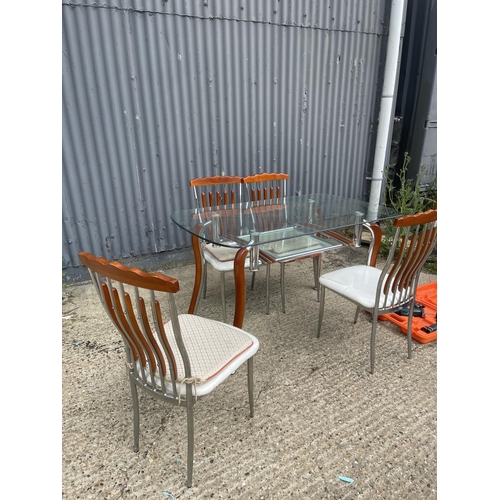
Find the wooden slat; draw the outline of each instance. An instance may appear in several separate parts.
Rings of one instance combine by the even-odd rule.
[[[136,348],[135,343],[130,337],[126,329],[122,328],[121,324],[116,315],[113,305],[111,297],[111,292],[108,287],[106,283],[102,283],[101,287],[106,305],[107,311],[109,314],[113,323],[122,335],[130,350],[131,350],[134,361],[137,361],[139,358],[139,350]]]

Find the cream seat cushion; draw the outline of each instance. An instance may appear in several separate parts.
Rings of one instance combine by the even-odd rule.
[[[221,383],[242,364],[256,353],[259,348],[259,342],[257,338],[241,329],[221,322],[189,314],[182,314],[178,316],[183,340],[191,363],[191,377],[196,379],[196,394],[201,396],[210,392]],[[181,395],[185,395],[185,383],[181,383],[185,377],[184,368],[181,355],[176,343],[171,321],[164,324],[166,335],[177,363],[178,375],[177,388]],[[157,387],[162,387],[157,373],[155,377]],[[167,387],[171,388],[171,380],[167,379]],[[154,335],[157,340],[159,335],[154,331]],[[147,377],[150,382],[150,375],[148,370]],[[161,347],[161,342],[157,341]]]

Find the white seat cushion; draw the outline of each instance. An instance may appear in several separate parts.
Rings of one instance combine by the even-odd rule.
[[[234,270],[234,259],[237,253],[240,248],[233,248],[217,246],[211,244],[204,247],[204,257],[207,262],[218,271],[223,271],[225,272]],[[250,268],[250,258],[246,257],[244,267],[246,268]]]
[[[373,309],[375,306],[375,298],[378,282],[381,275],[381,270],[370,266],[361,265],[344,268],[321,275],[319,281],[321,285],[368,309]],[[382,308],[385,300],[385,296],[382,292],[378,306]],[[390,304],[394,294],[389,294],[387,303]]]
[[[183,340],[191,363],[191,377],[197,379],[196,386],[196,394],[200,396],[209,393],[238,368],[242,364],[256,353],[259,347],[259,340],[252,335],[236,327],[217,321],[189,314],[178,315]],[[181,355],[176,343],[171,321],[165,323],[165,332],[177,363],[178,375],[177,390],[185,396],[185,383],[181,383],[185,376]],[[159,378],[155,376],[157,386],[162,387]],[[166,387],[171,387],[170,380]],[[156,331],[153,335],[158,338]],[[147,380],[150,381],[149,371]]]
[[[223,262],[226,261],[233,261],[237,252],[241,249],[238,247],[230,247],[215,245],[211,243],[204,245],[205,254],[211,255],[219,261]]]

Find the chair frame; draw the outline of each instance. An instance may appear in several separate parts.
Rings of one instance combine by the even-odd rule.
[[[154,397],[172,404],[183,406],[187,411],[188,446],[187,453],[187,486],[192,487],[194,448],[194,405],[202,396],[193,393],[193,385],[199,382],[192,377],[191,361],[183,339],[174,296],[180,289],[178,280],[159,273],[147,273],[135,268],[128,267],[118,262],[109,262],[102,258],[97,258],[90,253],[80,252],[79,257],[81,261],[88,269],[91,279],[103,306],[111,320],[121,335],[125,345],[127,371],[132,394],[134,421],[133,427],[134,441],[134,452],[139,452],[139,408],[138,387]],[[181,359],[176,358],[165,333],[161,306],[156,294],[167,294],[171,322],[175,340]],[[247,360],[247,381],[251,418],[254,414],[253,363],[253,353]],[[147,303],[140,294],[141,290],[149,293],[150,316],[147,310]],[[180,362],[184,369],[184,378],[178,379]],[[159,332],[155,338],[153,331]],[[184,386],[185,394],[181,394]]]
[[[216,175],[202,178],[196,178],[189,181],[189,185],[193,188],[194,197],[197,209],[208,209],[223,206],[233,206],[237,203],[243,203],[242,190],[242,177],[225,175],[221,176]],[[202,282],[200,295],[206,298],[207,286],[207,263],[205,242],[198,238],[198,243],[200,251],[202,268]],[[234,264],[232,269],[219,271],[221,292],[222,314],[223,321],[227,323],[226,297],[225,276],[226,272],[233,272]],[[254,287],[255,273],[252,273],[252,277],[251,290]],[[194,308],[194,312],[196,312],[198,304],[198,299]],[[237,186],[238,190],[232,189],[228,190],[229,187],[235,187]]]
[[[374,301],[374,307],[370,308],[364,307],[358,302],[335,291],[334,292],[357,305],[354,321],[355,324],[362,309],[372,314],[372,324],[370,346],[370,372],[374,374],[375,362],[375,342],[378,319],[380,315],[396,311],[406,305],[410,304],[407,335],[408,359],[412,359],[412,323],[416,292],[421,271],[437,242],[437,210],[429,210],[422,213],[400,217],[394,220],[393,224],[396,230],[389,254],[378,279]],[[376,268],[376,262],[382,239],[382,229],[376,224],[364,224],[363,228],[369,231],[372,237],[368,257],[367,266]],[[324,312],[326,285],[320,284],[320,306],[317,336],[319,339]]]

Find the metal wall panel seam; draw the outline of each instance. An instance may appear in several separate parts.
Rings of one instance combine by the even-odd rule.
[[[103,199],[95,192],[100,190],[100,183],[91,182],[92,178],[98,179],[97,173],[92,171],[96,163],[95,159],[94,134],[92,123],[91,105],[92,100],[89,94],[92,84],[90,71],[86,71],[82,81],[72,79],[76,92],[77,99],[76,104],[78,112],[76,126],[81,132],[77,135],[82,137],[82,144],[83,150],[80,158],[85,158],[84,163],[89,169],[89,173],[95,174],[91,177],[85,174],[83,179],[77,179],[77,186],[85,187],[93,202],[90,206],[88,196],[83,197],[84,217],[84,223],[89,229],[88,234],[92,241],[92,245],[99,247],[102,252],[105,239],[105,235],[100,231],[101,227],[98,223],[99,218],[96,211],[99,207],[95,200]],[[71,60],[76,58],[80,65],[85,66],[85,62],[88,58],[83,52],[83,47],[79,44],[75,46],[73,51],[70,43],[68,50]],[[82,21],[78,15],[75,19],[75,24],[76,32],[86,28]],[[79,173],[79,169],[75,169],[75,173]],[[75,167],[79,163],[75,161]],[[86,193],[82,189],[82,194]],[[76,139],[75,134],[72,138]],[[106,220],[102,222],[105,224]]]
[[[125,61],[124,65],[130,75],[131,85],[123,90],[127,101],[124,111],[126,118],[126,132],[128,136],[127,144],[129,151],[129,166],[132,181],[130,187],[133,195],[129,197],[129,204],[131,201],[136,226],[135,226],[139,247],[140,254],[147,252],[147,218],[145,217],[143,204],[145,195],[141,167],[146,163],[143,154],[143,142],[142,127],[138,117],[142,114],[139,92],[143,90],[136,62],[136,56],[132,41],[136,39],[135,28],[129,15],[124,15],[124,39],[126,50],[124,57]],[[121,84],[125,87],[126,78]]]
[[[98,169],[97,174],[101,180],[102,190],[100,194],[103,202],[102,211],[106,214],[103,222],[100,217],[96,223],[102,225],[102,231],[106,232],[105,243],[109,257],[120,253],[121,248],[116,248],[116,238],[118,231],[118,224],[116,216],[118,212],[115,208],[116,204],[116,198],[122,194],[116,191],[116,185],[110,178],[110,172],[108,168],[110,161],[109,148],[114,141],[110,139],[108,132],[109,128],[105,126],[105,108],[108,108],[109,99],[104,95],[106,87],[104,63],[98,48],[107,46],[101,39],[101,35],[106,36],[106,31],[99,29],[99,20],[102,16],[96,16],[94,12],[90,12],[87,21],[88,31],[91,38],[98,42],[89,46],[89,55],[92,62],[92,78],[95,86],[94,93],[96,101],[92,128],[95,132],[94,142],[96,149],[97,162],[94,168]]]
[[[117,147],[121,154],[121,160],[117,170],[117,177],[120,181],[118,187],[123,192],[125,213],[127,219],[130,237],[130,248],[121,249],[130,255],[141,254],[140,218],[137,213],[139,196],[137,194],[137,185],[139,181],[134,173],[137,167],[136,149],[133,131],[135,111],[131,95],[136,77],[134,71],[130,69],[130,62],[128,56],[130,43],[128,40],[131,30],[127,13],[119,12],[111,17],[114,26],[116,58],[118,80],[116,89],[118,101],[118,110],[117,123],[120,129],[119,140]],[[132,115],[132,122],[129,121]]]
[[[354,114],[353,116],[356,90],[355,71],[357,62],[356,37],[353,35],[349,45],[349,53],[347,62],[349,69],[347,74],[345,103],[343,119],[344,121],[344,134],[346,138],[342,146],[346,168],[340,168],[342,191],[342,196],[346,196],[350,189],[350,185],[351,179],[355,177],[355,173],[356,165],[351,161],[346,160],[352,158],[352,145],[354,140],[353,129]],[[352,5],[349,10],[352,12]]]
[[[314,101],[313,108],[318,116],[323,112],[324,118],[321,122],[317,119],[314,122],[311,132],[311,141],[312,145],[311,158],[311,171],[316,166],[325,165],[321,156],[321,145],[322,129],[326,120],[328,120],[330,108],[325,105],[325,98],[328,94],[328,73],[324,72],[322,78],[314,96]],[[323,68],[328,68],[329,52],[330,47],[328,34],[322,34],[317,37],[317,46],[316,51],[320,53],[316,59],[315,75],[321,75]],[[318,193],[323,190],[321,188],[321,181],[318,182],[318,175],[310,177],[310,183],[307,190],[311,193]],[[318,167],[318,173],[321,173],[322,169]],[[326,189],[322,192],[329,193]]]
[[[194,165],[195,169],[189,177],[192,178],[199,176],[196,174],[202,170],[202,165],[206,165],[210,168],[209,173],[213,173],[212,167],[213,163],[211,158],[212,148],[211,108],[206,106],[207,102],[211,104],[210,96],[211,94],[210,87],[211,85],[207,58],[202,56],[207,52],[207,42],[206,29],[209,27],[197,20],[197,28],[194,33],[204,35],[199,37],[196,54],[199,61],[198,65],[200,72],[198,85],[200,100],[199,104],[200,108],[200,113],[202,117],[201,128],[202,137],[201,144],[200,160],[198,164]]]
[[[327,194],[333,194],[332,184],[331,180],[332,174],[332,166],[330,150],[333,146],[334,142],[332,130],[333,115],[334,83],[334,74],[336,55],[334,48],[336,37],[333,33],[325,34],[325,41],[326,45],[324,65],[328,69],[325,73],[325,97],[321,104],[321,109],[327,110],[327,114],[323,123],[322,131],[318,135],[318,156],[319,160],[317,164],[323,167],[318,169],[319,176],[316,178],[319,186],[315,189],[319,192],[320,186]]]
[[[158,143],[155,139],[158,120],[156,103],[159,102],[156,82],[158,78],[157,70],[158,66],[155,62],[157,53],[156,48],[158,33],[155,21],[158,16],[143,16],[140,20],[144,26],[144,44],[147,49],[144,59],[145,64],[141,69],[141,77],[144,82],[144,88],[142,108],[144,113],[139,117],[146,132],[144,137],[150,139],[145,142],[145,152],[146,162],[144,166],[147,172],[148,190],[151,195],[148,208],[152,222],[151,232],[155,253],[164,249],[162,245],[164,221],[164,214],[162,201],[164,190],[162,186],[162,171],[159,161]]]
[[[343,7],[340,8],[340,27],[336,28],[322,26],[318,26],[308,21],[304,14],[308,9],[302,8],[291,9],[297,13],[282,22],[278,22],[273,20],[267,20],[258,17],[260,2],[254,2],[248,0],[249,7],[256,6],[257,13],[257,17],[247,18],[226,16],[222,14],[208,14],[200,11],[198,14],[163,11],[151,8],[147,9],[135,7],[128,7],[121,5],[110,5],[107,3],[100,5],[95,2],[88,4],[81,2],[61,2],[64,7],[87,9],[117,11],[133,14],[150,15],[159,15],[172,17],[176,17],[182,19],[196,19],[208,21],[224,21],[238,23],[249,23],[267,25],[274,25],[301,29],[323,31],[356,32],[372,35],[378,35],[383,33],[383,28],[373,31],[364,29],[360,29],[360,24],[353,16],[349,7],[347,10],[348,16],[344,16],[345,11]],[[264,5],[269,6],[268,0],[261,0]],[[246,6],[242,12],[244,14],[250,10]],[[308,5],[311,0],[304,0]],[[338,2],[342,7],[344,2]],[[275,18],[274,11],[271,17]],[[296,2],[289,2],[292,5]],[[332,16],[335,20],[339,19]]]
[[[314,112],[311,108],[311,100],[316,90],[312,88],[311,81],[312,73],[311,69],[313,52],[311,48],[314,42],[315,35],[310,31],[304,41],[304,47],[302,59],[303,68],[304,68],[302,84],[302,105],[300,125],[300,143],[297,170],[295,174],[296,182],[298,182],[298,189],[304,194],[308,193],[306,181],[307,175],[309,144],[309,129]]]
[[[159,16],[142,17],[146,25],[145,38],[145,45],[147,49],[147,71],[144,71],[144,77],[149,77],[147,82],[150,99],[143,103],[144,114],[141,118],[145,124],[147,131],[147,167],[150,173],[149,179],[151,184],[149,191],[153,194],[150,207],[154,221],[155,229],[153,234],[154,238],[155,252],[165,250],[165,243],[166,215],[164,211],[164,195],[165,191],[163,187],[164,179],[160,156],[164,157],[161,153],[163,142],[159,136],[159,130],[161,119],[159,108],[156,103],[161,102],[159,96],[159,70],[161,64],[158,58],[158,52],[157,48],[160,44],[159,35]]]

